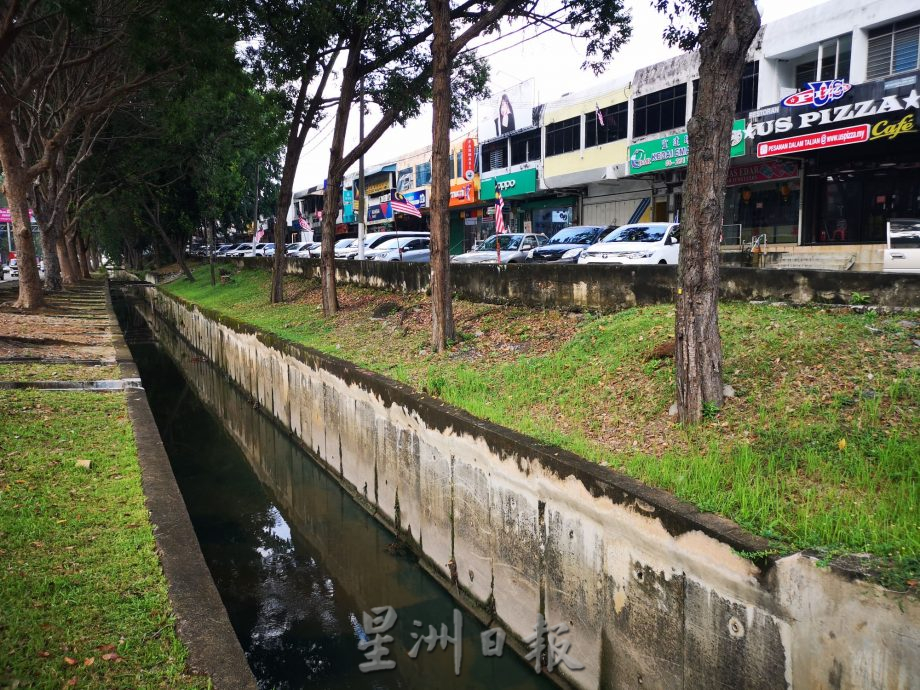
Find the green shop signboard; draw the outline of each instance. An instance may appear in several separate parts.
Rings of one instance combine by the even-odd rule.
[[[680,133],[643,142],[629,146],[629,174],[639,174],[679,168],[687,166],[689,153],[688,136],[686,132]],[[733,121],[730,157],[736,157],[743,156],[745,152],[745,141],[744,137],[745,121],[743,118]]]
[[[512,173],[482,180],[480,194],[481,199],[486,200],[496,198],[496,190],[501,192],[503,198],[513,197],[535,192],[537,188],[537,169],[528,169]]]

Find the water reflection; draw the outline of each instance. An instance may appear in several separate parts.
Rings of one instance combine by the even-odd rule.
[[[507,649],[501,658],[482,657],[480,635],[485,628],[468,615],[463,616],[461,676],[455,677],[452,646],[409,658],[414,622],[452,627],[453,601],[417,564],[388,550],[393,538],[368,515],[319,466],[216,371],[197,357],[168,329],[158,329],[161,347],[144,343],[132,347],[155,416],[207,562],[254,673],[262,688],[531,688],[554,687]],[[395,670],[363,675],[357,667],[366,660],[356,645],[367,636],[362,627],[362,612],[383,604],[395,607],[398,615],[388,658],[397,660]]]

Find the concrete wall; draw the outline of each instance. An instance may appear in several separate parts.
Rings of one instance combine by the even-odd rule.
[[[530,264],[526,265],[451,265],[451,281],[455,295],[476,301],[517,304],[550,308],[612,312],[639,305],[673,302],[676,296],[676,267],[652,265],[628,266]],[[812,303],[849,304],[855,292],[867,297],[869,304],[890,307],[920,308],[920,275],[845,271],[755,269],[722,264],[721,270],[721,299],[740,301],[759,300],[786,301],[798,304]],[[428,290],[430,265],[394,262],[377,262],[337,261],[336,276],[338,282],[405,291]],[[288,259],[287,272],[319,278],[319,259]],[[270,259],[237,259],[238,265],[269,265]]]
[[[732,523],[697,510],[666,493],[463,412],[381,376],[359,370],[351,364],[278,339],[224,316],[204,311],[150,288],[145,293],[158,320],[171,326],[250,395],[383,522],[402,535],[428,566],[447,583],[449,560],[455,560],[462,594],[487,616],[493,615],[518,642],[530,634],[538,611],[551,625],[568,624],[571,656],[584,664],[583,671],[560,671],[577,688],[780,688],[899,688],[916,687],[920,676],[920,604],[817,567],[802,554],[756,565],[735,552],[761,550],[766,544]]]

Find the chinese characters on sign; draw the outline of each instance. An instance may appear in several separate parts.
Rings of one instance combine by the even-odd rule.
[[[529,650],[525,658],[539,675],[544,668],[550,673],[561,664],[574,671],[585,669],[584,665],[570,655],[571,643],[563,637],[570,629],[563,623],[549,626],[542,614],[538,614],[532,634],[523,640]],[[369,613],[362,612],[364,638],[357,644],[367,660],[359,665],[359,670],[364,673],[394,669],[397,661],[388,657],[391,651],[385,646],[394,641],[394,637],[388,634],[396,624],[398,614],[392,606],[374,607]],[[426,652],[432,652],[437,646],[446,651],[448,645],[453,645],[454,669],[455,675],[459,676],[462,662],[462,614],[457,608],[453,610],[452,632],[444,622],[437,628],[433,625],[428,625],[428,632],[424,634],[413,631],[410,637],[415,641],[408,653],[411,659],[417,658],[424,643]],[[485,657],[498,657],[502,655],[507,634],[499,628],[492,628],[480,633],[481,654]],[[413,619],[413,627],[423,629],[423,622]]]
[[[684,167],[688,165],[689,151],[689,144],[687,132],[681,132],[631,145],[629,151],[628,170],[629,174],[638,174]],[[745,119],[734,120],[732,131],[730,157],[736,157],[743,156],[745,152],[745,143],[744,139],[745,125]]]

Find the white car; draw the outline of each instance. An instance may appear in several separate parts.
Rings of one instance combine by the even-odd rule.
[[[548,243],[548,239],[545,234],[522,233],[509,233],[498,235],[493,235],[474,247],[471,251],[451,257],[450,262],[456,264],[475,264],[479,263],[492,264],[500,263],[505,264],[525,262],[531,251]],[[495,245],[498,241],[498,249]]]
[[[370,260],[385,261],[425,262],[430,260],[430,238],[424,237],[400,237],[388,240],[382,243],[378,247],[366,251],[365,258]]]
[[[883,272],[894,272],[920,273],[920,219],[891,219],[887,224],[887,245],[884,251],[883,262]]]
[[[253,243],[243,243],[238,245],[234,248],[226,252],[225,256],[234,258],[238,258],[246,256],[251,256],[253,251]]]
[[[297,242],[290,246],[288,250],[288,255],[299,258],[315,258],[321,255],[321,242]]]
[[[599,242],[583,250],[578,259],[579,264],[603,263],[608,264],[677,264],[679,253],[679,225],[675,223],[638,223],[618,227],[607,235]]]
[[[369,251],[378,247],[386,241],[393,239],[412,237],[423,237],[428,238],[431,236],[426,232],[417,232],[413,231],[405,232],[384,231],[380,232],[368,233],[365,238],[364,243],[364,251],[366,259],[370,258]],[[335,259],[357,259],[358,255],[358,244],[356,239],[355,243],[342,250],[336,249],[335,254]]]

